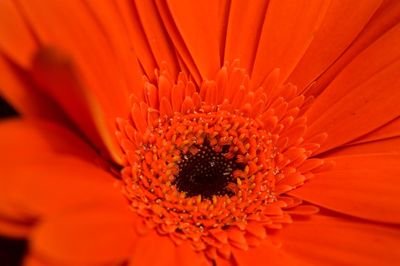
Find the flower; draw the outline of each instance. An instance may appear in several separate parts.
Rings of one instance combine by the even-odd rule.
[[[97,2],[69,1],[7,1],[0,2],[0,86],[2,95],[22,113],[22,118],[1,122],[0,234],[29,239],[29,251],[24,261],[25,265],[279,265],[370,265],[374,264],[393,265],[399,260],[400,223],[398,195],[399,141],[400,65],[399,61],[400,5],[397,1],[255,1],[250,4],[243,1],[101,1]]]

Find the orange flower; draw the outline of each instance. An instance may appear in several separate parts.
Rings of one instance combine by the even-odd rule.
[[[0,86],[2,95],[18,109],[23,117],[1,122],[0,233],[4,236],[29,239],[29,250],[24,260],[24,265],[395,265],[400,259],[399,200],[400,148],[400,60],[400,2],[395,0],[291,1],[176,1],[19,1],[5,0],[0,2]]]

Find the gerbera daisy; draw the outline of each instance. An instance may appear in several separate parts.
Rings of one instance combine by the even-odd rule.
[[[1,122],[0,233],[5,236],[28,239],[28,251],[24,259],[24,265],[394,265],[399,261],[400,232],[399,228],[400,120],[400,2],[375,0],[363,1],[198,1],[32,1],[2,0],[0,4],[0,86],[2,95],[22,114],[21,118]]]

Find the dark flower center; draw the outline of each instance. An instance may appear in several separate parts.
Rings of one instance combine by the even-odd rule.
[[[178,162],[179,172],[175,178],[174,183],[180,192],[186,192],[186,196],[190,197],[200,195],[204,198],[210,198],[215,195],[218,196],[225,195],[232,196],[234,193],[228,186],[230,182],[234,182],[233,173],[236,170],[241,170],[245,167],[241,164],[237,163],[235,158],[229,159],[224,156],[224,152],[228,150],[230,146],[224,146],[221,153],[215,152],[209,144],[205,142],[203,145],[195,147],[198,149],[195,154],[189,153],[182,155],[179,164]]]

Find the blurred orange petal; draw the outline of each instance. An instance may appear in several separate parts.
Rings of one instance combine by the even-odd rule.
[[[0,145],[2,152],[0,155],[0,161],[12,161],[16,164],[20,161],[26,162],[32,159],[45,162],[45,159],[53,158],[59,156],[73,156],[90,162],[98,156],[87,143],[74,133],[62,126],[52,122],[44,120],[39,120],[21,119],[17,118],[1,121],[0,124]]]
[[[2,175],[0,189],[0,209],[3,217],[3,221],[30,222],[47,215],[84,204],[94,205],[117,206],[125,207],[126,202],[118,189],[114,187],[114,177],[99,166],[104,164],[90,148],[76,136],[60,126],[45,122],[25,122],[17,120],[1,123],[0,137],[0,145],[3,152],[0,161]],[[93,164],[97,160],[97,165]]]
[[[30,236],[31,243],[30,252],[49,260],[60,261],[66,264],[73,265],[99,265],[110,264],[115,265],[120,264],[127,260],[132,252],[136,243],[136,234],[134,231],[132,220],[132,213],[127,209],[123,212],[112,207],[101,206],[93,207],[83,205],[71,213],[67,212],[53,216],[50,216],[36,225]]]
[[[20,15],[16,5],[12,0],[5,0],[0,2],[0,50],[2,54],[6,54],[7,56],[18,64],[26,68],[30,66],[30,57],[38,47],[38,44],[34,38],[28,27],[23,19]]]
[[[13,107],[21,114],[29,118],[38,118],[38,117],[66,123],[66,118],[61,109],[53,102],[49,101],[49,98],[44,95],[38,89],[38,85],[34,83],[28,72],[13,63],[4,56],[0,54],[0,71],[1,75],[0,84],[0,95],[12,103]]]

